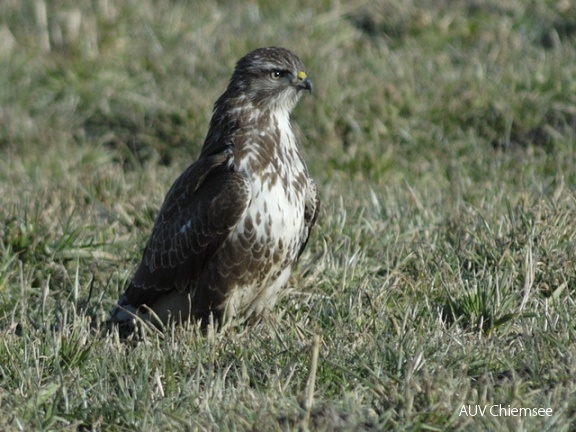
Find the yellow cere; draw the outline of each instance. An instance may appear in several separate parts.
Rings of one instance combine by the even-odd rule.
[[[307,76],[307,74],[303,71],[299,71],[297,75],[298,80],[304,80]]]

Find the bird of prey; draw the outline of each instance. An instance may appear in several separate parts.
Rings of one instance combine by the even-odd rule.
[[[290,115],[304,91],[312,92],[312,84],[300,59],[286,48],[269,47],[253,50],[238,61],[226,90],[215,103],[207,135],[198,159],[179,176],[169,190],[157,216],[140,264],[127,288],[112,311],[110,322],[119,325],[127,333],[131,332],[138,318],[160,326],[190,320],[200,321],[205,330],[209,322],[220,324],[234,317],[251,321],[260,317],[270,310],[288,281],[293,267],[305,247],[318,214],[320,203],[315,182],[310,178],[290,123]]]

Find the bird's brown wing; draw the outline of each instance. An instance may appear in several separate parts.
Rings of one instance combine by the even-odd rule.
[[[302,254],[308,242],[312,228],[316,222],[319,213],[320,205],[320,201],[315,182],[310,177],[308,180],[308,185],[306,190],[305,207],[304,217],[305,219],[305,228],[300,248],[298,253],[298,257]]]
[[[200,159],[183,172],[170,189],[157,217],[153,230],[145,249],[141,263],[135,274],[133,279],[125,294],[128,302],[135,307],[145,304],[150,305],[159,297],[174,289],[183,290],[193,284],[214,254],[236,225],[246,210],[251,198],[250,186],[244,175],[232,169],[228,163],[233,154],[229,149],[221,153]]]

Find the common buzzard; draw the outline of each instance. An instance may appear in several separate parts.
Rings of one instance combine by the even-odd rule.
[[[192,319],[201,321],[203,329],[209,324],[211,314],[215,323],[234,317],[244,320],[258,318],[274,305],[280,292],[287,284],[292,268],[304,249],[318,214],[319,202],[316,185],[309,175],[290,124],[290,115],[304,90],[311,92],[312,84],[300,59],[287,49],[276,47],[255,49],[239,60],[226,90],[215,103],[209,129],[198,160],[188,167],[176,180],[166,195],[135,275],[113,309],[110,322],[129,332],[133,329],[136,316],[159,325]]]

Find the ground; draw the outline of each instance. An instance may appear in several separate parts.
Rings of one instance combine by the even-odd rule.
[[[573,297],[576,286],[576,8],[570,1],[400,1],[195,2],[142,0],[138,2],[9,0],[0,3],[0,396],[1,430],[487,430],[568,431],[576,428],[576,306]],[[255,47],[281,44],[301,56],[314,83],[314,95],[302,99],[293,117],[312,176],[317,180],[324,207],[288,291],[268,319],[252,327],[237,325],[207,338],[194,328],[147,333],[141,343],[125,343],[97,331],[134,270],[165,192],[181,170],[197,157],[216,98],[224,90],[236,60]],[[551,415],[512,415],[512,408],[551,409]],[[317,364],[309,362],[319,336]]]

